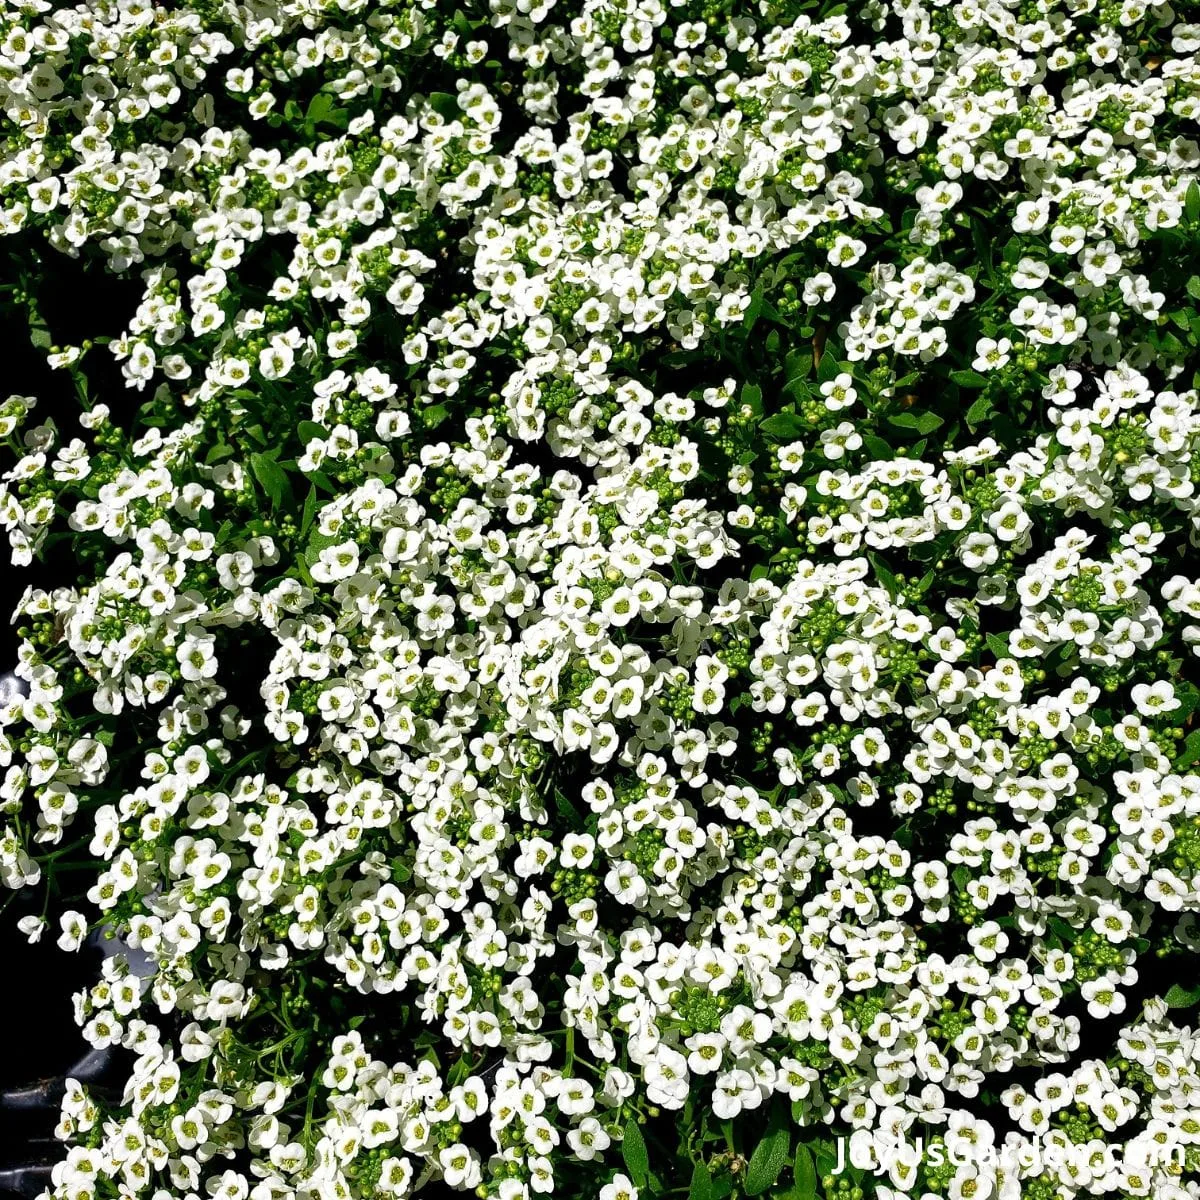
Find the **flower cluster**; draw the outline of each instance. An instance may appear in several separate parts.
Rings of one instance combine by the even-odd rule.
[[[829,1172],[838,1136],[922,1137],[947,1153],[895,1156],[872,1183],[881,1200],[1200,1195],[1196,950],[1200,949],[1200,688],[1200,390],[1199,25],[1146,0],[870,0],[848,7],[817,0],[491,0],[453,10],[430,0],[22,4],[0,17],[0,229],[26,260],[1,302],[83,400],[77,421],[15,394],[0,406],[0,514],[15,565],[68,563],[59,586],[29,586],[18,605],[22,691],[0,707],[0,874],[7,888],[44,888],[47,914],[22,926],[71,950],[104,927],[152,963],[144,977],[119,953],[74,1003],[87,1042],[132,1055],[119,1099],[68,1085],[50,1199],[359,1200],[461,1191],[514,1200],[551,1192],[623,1200],[689,1190],[692,1200],[763,1194],[862,1198]],[[136,282],[137,304],[117,336],[55,342],[46,284],[90,262]],[[134,408],[93,400],[115,366]]]

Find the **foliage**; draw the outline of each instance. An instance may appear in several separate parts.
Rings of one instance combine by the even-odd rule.
[[[77,417],[22,393],[0,405],[0,511],[14,566],[53,569],[17,606],[25,695],[0,711],[0,876],[10,890],[40,889],[46,912],[21,927],[70,951],[104,927],[153,960],[145,980],[118,954],[74,1003],[86,1039],[132,1052],[120,1100],[67,1089],[51,1199],[365,1200],[409,1194],[688,1200],[1197,1194],[1200,839],[1199,650],[1200,24],[1146,0],[757,0],[491,0],[455,8],[428,0],[101,0],[68,7],[23,0],[1,17],[3,314],[80,401]],[[136,296],[128,320],[81,289],[69,337],[57,317],[73,284],[104,270]]]

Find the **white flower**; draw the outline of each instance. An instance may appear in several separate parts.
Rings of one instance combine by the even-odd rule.
[[[196,633],[188,633],[175,651],[183,679],[194,681],[212,678],[216,674],[218,666],[214,650],[214,637]]]
[[[972,363],[974,369],[981,372],[997,369],[1007,364],[1011,359],[1012,342],[1007,338],[996,340],[984,337],[977,341],[975,350],[976,356]]]
[[[746,1105],[747,1098],[751,1096],[757,1097],[758,1090],[753,1078],[747,1071],[739,1069],[724,1072],[716,1078],[712,1099],[713,1113],[721,1120],[731,1119],[739,1115]]]
[[[57,943],[60,949],[68,952],[76,950],[80,947],[87,933],[87,921],[83,914],[74,910],[69,910],[60,917],[59,922],[61,933]]]
[[[1131,691],[1131,696],[1138,711],[1141,715],[1149,717],[1173,711],[1181,707],[1181,701],[1176,697],[1173,685],[1168,680],[1159,680],[1151,684],[1136,684]]]
[[[476,1185],[483,1176],[476,1154],[466,1146],[459,1143],[439,1151],[438,1158],[446,1185],[451,1188],[458,1189],[470,1188]]]
[[[352,541],[345,541],[324,547],[319,553],[318,561],[312,564],[311,571],[313,579],[320,583],[334,582],[350,578],[358,568],[359,561],[358,546]]]
[[[610,1182],[600,1189],[599,1200],[638,1200],[639,1190],[625,1174],[617,1172]]]
[[[258,360],[258,369],[263,378],[269,381],[282,379],[289,374],[294,364],[294,353],[291,347],[281,339],[273,338],[269,346],[260,353]]]
[[[19,919],[17,923],[18,928],[30,944],[35,944],[40,941],[42,935],[49,922],[44,918],[34,915],[28,915]],[[63,934],[66,939],[67,931],[64,927]],[[68,945],[61,948],[67,949]]]
[[[837,411],[852,406],[857,397],[857,392],[853,384],[853,378],[849,373],[841,372],[832,379],[828,380],[820,385],[819,391],[824,398],[825,407],[831,411]]]
[[[1126,1005],[1125,996],[1104,978],[1096,980],[1085,981],[1079,990],[1086,1001],[1089,1015],[1096,1019],[1103,1019],[1113,1013],[1119,1013],[1125,1010]]]
[[[1032,527],[1032,520],[1020,503],[1014,500],[1005,501],[997,510],[988,515],[987,524],[997,538],[1005,542],[1012,542],[1022,537]]]
[[[890,751],[882,730],[875,727],[870,727],[851,739],[851,749],[861,766],[871,766],[887,761],[890,757]]]

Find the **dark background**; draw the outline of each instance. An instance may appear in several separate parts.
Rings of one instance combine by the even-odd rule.
[[[52,1085],[31,1097],[29,1087],[67,1074],[89,1051],[73,1019],[72,994],[97,980],[101,954],[90,946],[68,956],[55,945],[59,932],[54,908],[48,912],[51,922],[38,945],[30,945],[16,927],[20,916],[41,913],[44,899],[38,887],[17,895],[0,888],[0,973],[5,981],[4,1053],[0,1055],[0,1200],[37,1195],[49,1179],[26,1168],[56,1160],[61,1149],[49,1139],[57,1119],[59,1091]],[[31,344],[29,315],[10,285],[22,286],[30,293],[56,344],[78,344],[88,337],[117,335],[132,317],[141,294],[140,280],[120,280],[106,274],[102,264],[71,259],[38,243],[31,234],[4,238],[0,258],[0,302],[0,344],[3,348],[0,402],[12,395],[34,395],[38,400],[25,428],[53,419],[63,442],[81,434],[76,419],[82,407],[69,372],[49,368],[42,352]],[[19,569],[10,564],[7,540],[0,535],[0,676],[16,665],[18,639],[12,613],[28,586],[50,589],[78,584],[78,567],[68,539],[47,560]],[[118,364],[105,347],[93,348],[85,363],[91,400],[108,404],[115,420],[129,427],[141,396],[125,388]],[[0,450],[0,476],[16,461],[7,448]]]

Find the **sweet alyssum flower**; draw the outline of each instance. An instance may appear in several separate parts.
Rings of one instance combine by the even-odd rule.
[[[3,290],[0,304],[84,397],[111,386],[96,360],[110,354],[134,401],[42,421],[36,395],[0,403],[0,517],[17,567],[72,546],[70,584],[29,588],[18,605],[20,694],[0,700],[0,875],[8,888],[47,887],[46,915],[21,925],[73,952],[102,924],[151,957],[144,981],[119,954],[73,1000],[86,1040],[129,1050],[127,1084],[113,1095],[67,1086],[51,1200],[172,1194],[253,1200],[472,1192],[514,1200],[558,1192],[621,1200],[698,1186],[787,1190],[801,1140],[824,1172],[838,1136],[927,1125],[945,1156],[896,1158],[880,1195],[1188,1194],[1168,1161],[1195,1133],[1193,996],[1158,985],[1195,951],[1200,800],[1189,666],[1200,645],[1200,584],[1189,565],[1197,521],[1195,341],[1187,250],[1197,230],[1195,26],[1165,7],[1073,5],[1068,15],[979,4],[870,3],[839,12],[524,3],[477,14],[349,1],[337,11],[25,7],[0,28],[9,145],[0,177],[0,228],[39,248],[38,277]],[[127,275],[134,300],[113,337],[60,346],[45,291],[69,262],[93,259]],[[1113,1034],[1085,1040],[1082,1013]]]

